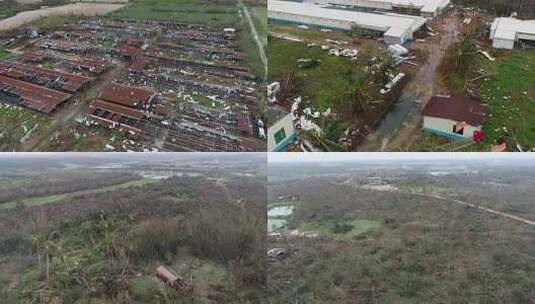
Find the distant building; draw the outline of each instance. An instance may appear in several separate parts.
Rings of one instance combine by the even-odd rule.
[[[491,26],[490,39],[493,40],[493,47],[500,49],[514,49],[516,44],[521,43],[535,47],[535,20],[528,21],[511,18],[496,18]]]
[[[487,106],[479,100],[461,96],[434,96],[428,101],[423,110],[424,121],[423,124],[424,131],[428,132],[454,140],[464,138],[478,140],[481,135],[481,128],[487,112]]]
[[[384,11],[420,16],[427,18],[434,18],[438,16],[448,8],[450,4],[450,0],[327,0],[327,2],[331,4],[349,6],[364,10],[377,11]]]
[[[268,18],[276,22],[299,24],[343,31],[351,31],[355,28],[372,36],[383,36],[386,44],[402,44],[415,38],[415,34],[426,24],[426,19],[418,16],[414,16],[384,13],[386,14],[379,14],[346,10],[340,9],[328,8],[318,5],[312,4],[273,0],[268,0]]]
[[[273,152],[277,152],[282,151],[295,139],[295,131],[293,121],[293,116],[290,112],[278,120],[270,127],[268,129],[268,147],[269,151]]]

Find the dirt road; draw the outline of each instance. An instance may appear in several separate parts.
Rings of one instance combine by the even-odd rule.
[[[267,57],[263,43],[259,36],[255,26],[248,9],[246,5],[245,6],[241,0],[240,0],[239,5],[243,12],[249,24],[250,29],[256,44],[257,44],[258,49],[262,63],[264,67],[264,81],[266,81],[268,76],[268,62]]]
[[[428,51],[428,57],[426,62],[411,79],[405,88],[402,97],[399,99],[405,101],[410,100],[411,105],[407,112],[403,113],[405,118],[395,121],[384,121],[383,124],[393,124],[396,126],[385,128],[380,128],[370,135],[367,139],[358,149],[360,151],[405,151],[409,149],[415,137],[420,131],[420,126],[422,119],[421,111],[423,104],[434,94],[440,93],[436,81],[436,71],[445,54],[447,49],[458,40],[459,21],[455,12],[450,12],[441,20],[442,24],[442,28],[440,31],[440,39],[423,43],[414,42],[410,47],[421,48]],[[393,131],[385,134],[384,129]]]
[[[523,223],[528,225],[535,226],[535,221],[531,221],[524,218],[498,211],[489,208],[458,200],[444,197],[437,195],[428,194],[430,195],[419,194],[422,196],[431,197],[437,199],[451,202],[464,206],[478,209],[484,212],[490,213],[507,218],[511,219],[515,221]]]
[[[45,17],[53,16],[72,15],[81,15],[88,16],[103,15],[121,8],[125,5],[123,4],[83,3],[77,3],[62,6],[39,9],[40,10],[27,11],[19,13],[12,17],[0,20],[0,30],[7,30],[16,28],[23,25]]]

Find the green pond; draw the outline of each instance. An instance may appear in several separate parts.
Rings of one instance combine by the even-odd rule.
[[[287,222],[287,220],[292,214],[295,208],[292,204],[274,204],[274,206],[268,207],[268,232],[272,232],[285,226]]]

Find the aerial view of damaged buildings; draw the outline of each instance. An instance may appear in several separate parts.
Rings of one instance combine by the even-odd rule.
[[[0,34],[0,45],[12,54],[0,62],[0,106],[32,111],[35,118],[45,116],[50,125],[29,124],[25,131],[23,150],[33,150],[31,142],[39,142],[39,128],[48,128],[45,140],[53,141],[65,133],[78,137],[89,137],[98,133],[104,141],[91,149],[114,151],[265,151],[265,135],[263,123],[254,113],[259,103],[258,84],[249,70],[241,64],[243,57],[237,45],[238,34],[235,29],[209,25],[107,18],[90,18],[66,23],[52,30],[29,27]],[[67,150],[85,150],[89,148],[66,145],[61,148]]]
[[[362,53],[368,51],[359,48],[362,42],[355,42],[355,29],[364,34],[359,37],[377,42],[380,47],[393,58],[396,71],[387,73],[388,79],[372,98],[388,100],[387,96],[398,86],[408,88],[407,78],[414,82],[413,87],[418,87],[420,91],[416,93],[405,89],[396,98],[399,106],[390,106],[378,121],[368,121],[364,127],[354,128],[348,127],[343,135],[334,139],[345,149],[352,151],[365,151],[388,150],[388,143],[394,141],[392,134],[385,135],[376,147],[371,144],[359,149],[358,144],[369,144],[370,140],[366,141],[376,130],[393,133],[411,124],[411,128],[452,141],[457,140],[479,142],[482,137],[482,127],[489,112],[487,105],[476,97],[443,94],[430,82],[447,48],[453,44],[444,36],[449,35],[453,37],[459,28],[453,30],[446,27],[445,17],[451,11],[474,12],[469,8],[458,8],[448,0],[319,0],[288,1],[268,0],[268,18],[271,25],[278,25],[279,32],[270,28],[270,35],[294,43],[304,43],[310,48],[320,48],[327,56],[348,57],[348,64],[355,62]],[[291,75],[284,79],[270,79],[268,86],[268,102],[275,121],[269,125],[268,133],[268,151],[324,151],[325,145],[312,140],[326,135],[324,130],[325,120],[338,114],[338,120],[341,115],[330,108],[314,107],[314,101],[303,104],[306,96],[291,95]],[[511,16],[487,21],[485,39],[491,42],[488,47],[510,50],[519,46],[535,48],[535,21],[524,21]],[[329,64],[309,58],[299,58],[298,62],[304,77],[308,76],[309,67]],[[414,53],[414,49],[440,53],[426,61],[421,53]],[[478,55],[490,61],[496,61],[485,49],[478,49]],[[491,147],[493,151],[505,151],[505,143],[498,143]],[[317,39],[310,40],[312,34],[300,35],[302,31],[316,31]],[[413,100],[409,106],[399,100],[401,95]],[[470,24],[471,18],[461,19],[459,23]],[[340,39],[340,33],[346,33],[346,39]],[[409,76],[405,70],[411,70],[415,73]],[[315,136],[302,136],[305,131]],[[339,38],[329,39],[327,33]],[[428,43],[434,43],[439,47],[433,48]],[[411,121],[417,115],[417,124]],[[415,107],[417,114],[410,114]],[[349,125],[359,123],[352,120]],[[402,150],[411,150],[405,146]]]

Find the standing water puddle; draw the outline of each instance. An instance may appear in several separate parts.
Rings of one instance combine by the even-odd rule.
[[[392,110],[387,114],[382,122],[377,130],[384,136],[389,137],[398,130],[404,121],[406,116],[414,105],[414,101],[407,96],[403,95],[400,99],[400,101],[394,104]]]
[[[289,216],[291,216],[295,208],[292,204],[284,205],[277,204],[277,205],[272,207],[268,207],[268,232],[270,233],[275,230],[279,229],[285,225]]]

